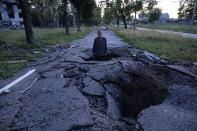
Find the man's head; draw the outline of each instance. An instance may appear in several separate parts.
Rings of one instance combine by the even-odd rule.
[[[99,30],[97,33],[98,37],[102,37],[102,32]]]

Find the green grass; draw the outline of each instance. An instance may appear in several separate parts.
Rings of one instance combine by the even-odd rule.
[[[171,31],[180,32],[188,33],[189,32],[190,34],[189,29],[189,25],[181,24],[137,24],[137,27],[144,28],[152,29],[167,30]],[[197,25],[193,25],[192,28],[192,32],[193,34],[197,34]]]
[[[68,35],[64,35],[64,28],[56,28],[52,29],[42,28],[44,29],[38,28],[34,28],[34,32],[36,40],[36,44],[34,45],[28,45],[26,42],[25,38],[25,34],[23,30],[11,31],[4,31],[0,32],[0,79],[3,79],[9,77],[20,69],[24,67],[26,63],[22,63],[8,64],[7,61],[27,60],[27,62],[31,61],[33,57],[38,57],[42,54],[33,54],[32,51],[34,49],[37,51],[42,51],[42,48],[48,45],[66,44],[67,43],[73,40],[78,39],[84,37],[87,33],[91,31],[91,28],[84,28],[81,32],[77,32],[75,28],[70,28],[70,34]]]
[[[173,61],[185,63],[185,62],[188,63],[196,62],[197,60],[197,39],[185,38],[182,37],[177,35],[172,35],[164,34],[152,31],[145,31],[135,30],[137,31],[121,29],[119,30],[114,30],[119,36],[123,38],[123,40],[129,43],[132,43],[135,47],[147,50],[158,55],[164,59],[170,60]]]

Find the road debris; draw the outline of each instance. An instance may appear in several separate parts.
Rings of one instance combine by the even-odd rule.
[[[9,92],[9,89],[14,86],[14,85],[18,83],[30,75],[36,71],[36,69],[31,69],[33,70],[30,70],[25,74],[12,82],[6,86],[0,89],[0,94],[2,94],[4,92]]]
[[[35,78],[34,81],[29,85],[31,86],[29,86],[24,90],[20,92],[22,93],[26,93],[34,84],[38,79],[39,78]]]
[[[172,69],[185,74],[195,78],[196,79],[197,79],[197,75],[196,75],[190,71],[186,69],[183,67],[175,65],[167,65],[168,68]]]
[[[96,33],[92,33],[83,39],[78,40],[71,43],[72,47],[68,48],[61,46],[50,47],[51,49],[45,54],[43,53],[44,57],[36,60],[36,76],[25,82],[21,82],[13,92],[6,95],[0,95],[0,103],[3,101],[2,105],[8,105],[0,108],[0,123],[8,122],[3,125],[0,124],[0,129],[17,129],[19,127],[28,127],[24,130],[72,130],[80,130],[84,131],[101,130],[143,131],[143,126],[137,121],[144,116],[146,110],[154,107],[163,106],[167,99],[171,100],[169,104],[170,108],[161,108],[169,110],[166,112],[162,110],[158,112],[165,116],[172,111],[172,107],[176,107],[179,111],[179,103],[186,102],[188,110],[196,111],[195,105],[190,108],[187,99],[190,98],[191,102],[195,104],[196,99],[194,91],[189,89],[188,95],[182,90],[176,95],[181,94],[179,98],[183,99],[182,94],[189,97],[180,102],[179,99],[175,100],[169,94],[168,86],[173,84],[182,82],[195,84],[194,79],[188,76],[173,70],[168,67],[157,58],[148,53],[148,58],[144,54],[144,50],[127,47],[122,43],[118,37],[111,35],[112,31],[107,30],[106,35],[109,41],[109,59],[96,61],[93,59],[85,59],[87,58],[93,58],[91,52],[92,41]],[[190,119],[194,124],[185,126],[186,120],[178,121],[181,126],[175,126],[177,131],[182,130],[182,124],[185,128],[196,127],[195,115]],[[163,117],[161,118],[160,127],[166,126],[166,122],[170,121],[170,123],[176,122],[173,118],[174,114],[169,114],[169,118],[162,122]],[[158,122],[151,123],[154,117],[159,117],[159,115],[155,115],[155,110],[146,122],[149,122],[148,127]],[[190,69],[195,72],[194,65]],[[161,128],[155,126],[156,130]],[[9,114],[13,115],[8,118]],[[29,93],[27,94],[20,94],[22,93]],[[84,59],[80,58],[82,56]],[[16,106],[14,111],[14,106]]]

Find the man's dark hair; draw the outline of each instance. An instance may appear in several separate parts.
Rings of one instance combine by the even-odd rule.
[[[101,36],[102,35],[102,31],[100,30],[97,31],[98,36]]]

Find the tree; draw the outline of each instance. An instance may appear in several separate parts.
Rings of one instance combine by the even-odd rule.
[[[64,7],[63,5],[64,9],[64,13],[62,14],[65,14],[65,34],[68,35],[69,34],[69,30],[68,17],[68,0],[63,0],[63,3]]]
[[[19,3],[22,10],[23,19],[25,28],[26,37],[27,43],[32,44],[36,43],[35,42],[34,34],[33,31],[32,26],[32,22],[30,12],[30,5],[28,1],[26,0],[19,0]]]
[[[102,8],[98,7],[94,9],[93,14],[94,14],[93,17],[93,21],[94,25],[99,25],[100,24],[102,19],[101,14],[101,9]]]
[[[86,2],[84,6],[85,6],[85,10],[84,8],[85,12],[84,10],[81,15],[82,15],[83,21],[87,27],[87,25],[89,25],[93,24],[94,19],[93,21],[94,17],[95,13],[94,15],[95,12],[94,12],[97,8],[95,0],[86,0]]]
[[[143,6],[143,2],[138,0],[137,0],[133,3],[134,5],[133,4],[134,8],[134,12],[135,16],[134,21],[134,29],[136,29],[136,25],[135,27],[136,21],[136,16],[138,11],[142,10]]]
[[[177,10],[179,10],[178,14],[179,18],[190,19],[189,30],[190,33],[192,33],[192,28],[193,22],[196,18],[197,20],[197,1],[195,0],[189,0],[191,1],[187,0],[181,0],[180,3],[180,8]]]
[[[193,19],[191,18],[194,17],[194,19],[197,19],[197,7],[195,2],[197,1],[195,0],[181,0],[180,2],[180,6],[178,10],[178,14],[179,18]]]
[[[77,19],[77,31],[80,31],[81,21],[81,12],[82,14],[84,10],[83,9],[85,8],[84,1],[86,0],[71,0],[72,5],[73,4],[77,11],[76,13]]]
[[[93,11],[96,7],[96,5],[95,0],[70,0],[70,1],[74,6],[75,7],[77,12],[76,11],[77,21],[77,28],[78,26],[77,30],[80,31],[81,21],[83,20],[87,25],[87,22],[91,19],[89,18],[93,17]]]
[[[106,2],[106,6],[105,11],[106,12],[104,16],[106,16],[107,19],[111,21],[110,19],[114,18],[115,16],[117,19],[117,23],[119,27],[119,21],[121,18],[124,24],[125,29],[127,29],[127,20],[131,18],[131,13],[135,13],[135,17],[137,13],[138,10],[139,12],[142,8],[142,1],[140,0],[115,0],[113,1],[104,1]],[[111,17],[109,16],[110,14],[111,16]]]
[[[159,8],[153,8],[148,14],[149,22],[152,23],[158,20],[159,20],[161,13],[161,9]]]
[[[31,2],[32,9],[33,17],[36,17],[34,22],[35,22],[41,26],[44,27],[49,26],[54,27],[54,26],[58,27],[59,25],[59,9],[62,4],[62,1],[64,0],[30,0]]]
[[[147,4],[147,7],[144,8],[148,11],[149,11],[153,10],[158,3],[158,1],[156,0],[144,0],[144,4]]]
[[[120,0],[116,0],[116,3],[115,3],[118,14],[121,18],[123,21],[125,29],[127,29],[127,22],[126,21],[127,17],[129,17],[132,11],[133,6],[130,0],[123,0],[125,1]]]
[[[155,6],[159,3],[155,0],[144,0],[143,3],[144,1],[143,5],[146,5],[141,13],[145,16],[148,17],[150,23],[151,22],[152,23],[158,20],[159,20],[162,10],[159,8]]]
[[[114,7],[116,6],[112,5],[115,3],[108,3],[107,7],[104,9],[104,13],[103,17],[104,21],[105,24],[110,25],[111,23],[115,18],[115,14],[116,10],[114,10],[115,8]]]

